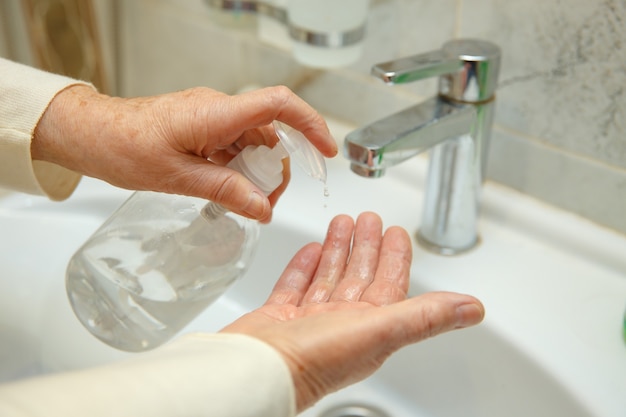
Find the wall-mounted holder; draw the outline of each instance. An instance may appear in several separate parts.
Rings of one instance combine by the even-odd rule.
[[[205,0],[206,4],[213,10],[230,13],[236,16],[243,15],[257,15],[265,24],[259,26],[259,36],[274,44],[279,44],[292,50],[294,57],[301,63],[308,66],[324,68],[346,66],[357,60],[361,54],[363,41],[365,37],[367,16],[369,8],[369,0],[343,0],[339,3],[335,0],[249,0],[245,1],[225,0]],[[281,41],[276,38],[282,36],[289,39]],[[282,34],[280,28],[276,29],[277,26],[283,27]],[[268,28],[274,26],[274,30]]]

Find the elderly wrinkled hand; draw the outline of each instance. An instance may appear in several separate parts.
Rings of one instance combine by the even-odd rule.
[[[236,213],[263,221],[269,220],[273,206],[288,182],[290,172],[286,166],[284,183],[268,198],[242,175],[224,167],[244,146],[255,144],[275,145],[277,139],[271,126],[272,121],[279,120],[300,131],[328,158],[337,154],[337,146],[324,120],[318,113],[286,87],[271,87],[233,96],[206,88],[196,88],[157,96],[127,99],[111,97],[98,93],[88,86],[76,85],[64,90],[57,95],[45,112],[34,133],[31,148],[32,158],[54,163],[83,174],[102,179],[114,185],[133,190],[148,190],[195,196],[215,201]]]
[[[398,227],[390,227],[383,233],[381,218],[373,213],[362,213],[355,223],[351,217],[343,215],[335,217],[329,226],[324,244],[312,243],[301,249],[291,260],[275,286],[265,305],[237,320],[221,331],[247,334],[262,340],[274,347],[284,358],[291,372],[296,390],[297,407],[300,412],[329,393],[365,378],[381,366],[385,359],[401,347],[447,331],[476,324],[482,320],[484,313],[482,303],[470,296],[445,292],[429,293],[407,299],[412,251],[411,241],[406,231]]]

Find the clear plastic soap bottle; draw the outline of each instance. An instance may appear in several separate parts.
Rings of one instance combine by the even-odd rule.
[[[259,227],[257,222],[228,211],[219,204],[196,198],[152,192],[136,192],[102,225],[72,257],[67,268],[66,287],[71,306],[81,323],[95,336],[109,345],[125,351],[144,351],[160,345],[171,338],[220,296],[238,278],[244,274],[252,259],[259,235]],[[248,146],[227,165],[243,174],[268,195],[282,183],[282,159],[289,156],[313,178],[326,182],[326,167],[323,157],[299,132],[277,122],[273,124],[280,140],[273,148]]]

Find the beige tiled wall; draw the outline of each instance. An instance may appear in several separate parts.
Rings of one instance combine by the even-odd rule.
[[[626,233],[626,0],[538,0],[516,1],[492,0],[373,0],[368,37],[363,58],[350,68],[331,71],[315,71],[300,67],[285,53],[259,43],[251,33],[227,30],[215,25],[202,0],[135,0],[124,3],[122,50],[124,69],[124,92],[130,95],[149,94],[204,84],[230,93],[247,84],[288,84],[320,110],[359,124],[370,121],[422,99],[436,91],[434,80],[403,87],[387,87],[368,77],[369,67],[376,62],[434,49],[452,37],[477,37],[491,40],[501,46],[504,53],[489,171],[489,178],[586,217],[596,222]]]

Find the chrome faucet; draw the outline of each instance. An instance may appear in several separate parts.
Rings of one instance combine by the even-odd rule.
[[[389,84],[402,84],[439,75],[438,95],[421,103],[351,132],[345,138],[344,153],[351,163],[351,171],[365,177],[381,177],[386,169],[430,148],[430,161],[421,226],[417,234],[418,243],[430,250],[445,255],[457,254],[473,248],[478,242],[477,221],[481,185],[484,177],[494,109],[494,101],[500,65],[500,48],[486,40],[460,39],[447,42],[438,50],[375,65],[371,74]]]

